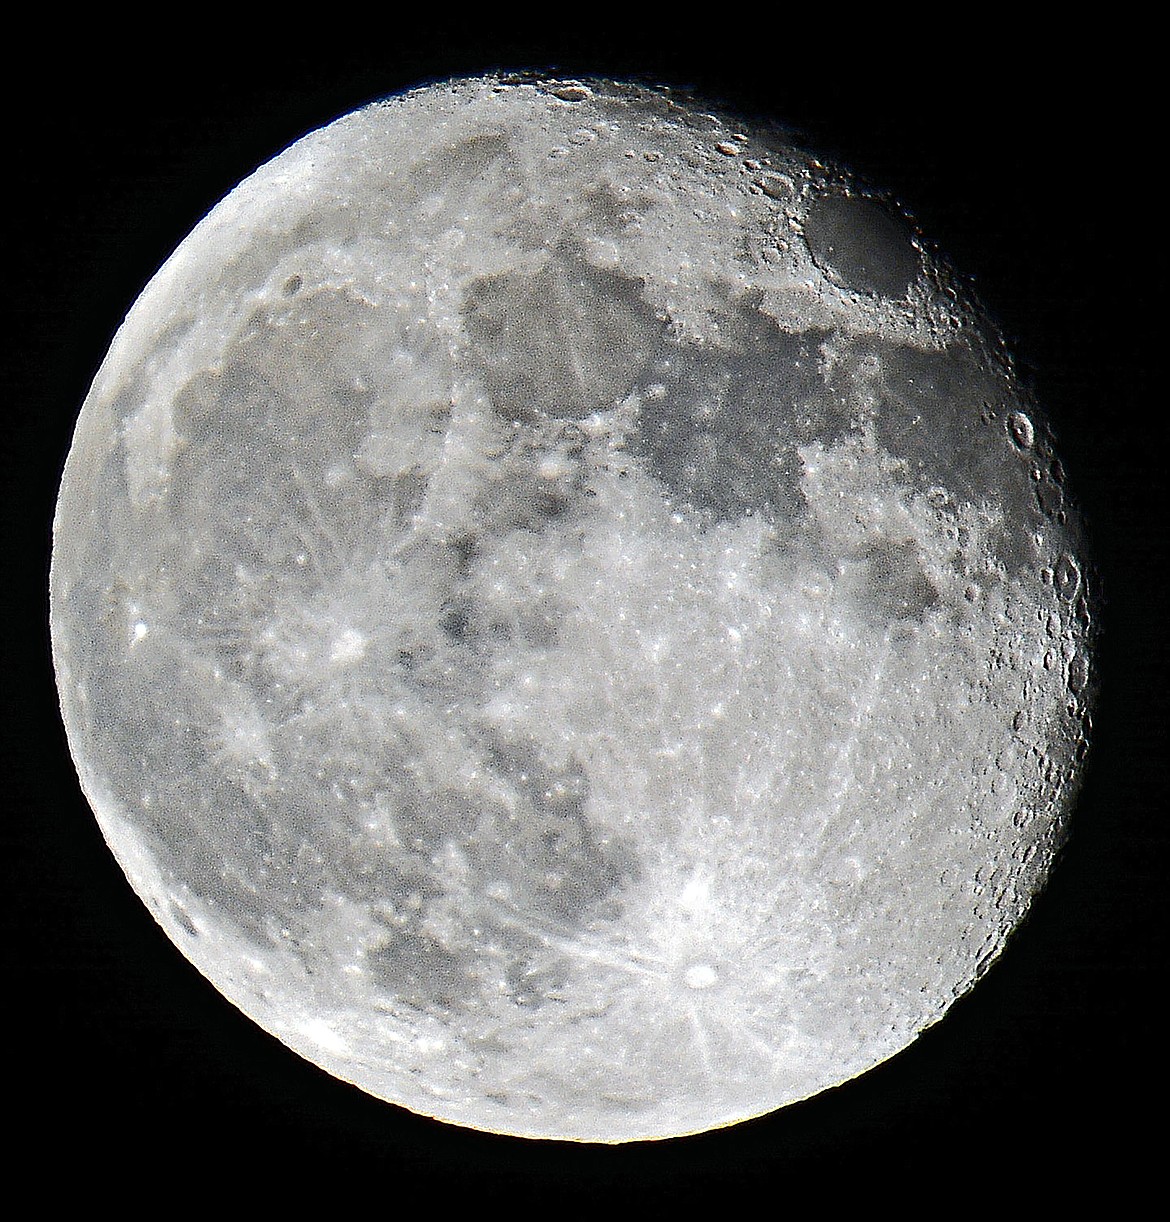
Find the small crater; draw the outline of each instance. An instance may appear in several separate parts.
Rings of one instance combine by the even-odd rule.
[[[1066,554],[1061,554],[1053,570],[1053,584],[1056,591],[1062,598],[1070,602],[1075,599],[1080,588],[1081,580],[1080,569],[1074,560]]]
[[[1067,678],[1068,687],[1073,694],[1078,695],[1084,690],[1088,681],[1089,671],[1089,664],[1084,653],[1076,653],[1068,663]]]
[[[171,902],[169,906],[172,917],[188,936],[196,939],[199,935],[199,931],[185,910],[175,902]]]
[[[1035,492],[1036,503],[1041,512],[1050,519],[1055,518],[1062,511],[1064,504],[1064,495],[1060,485],[1041,476],[1036,485]]]
[[[292,275],[284,282],[283,289],[283,293],[287,296],[293,296],[299,292],[303,286],[303,278],[299,275]]]
[[[776,172],[767,172],[762,174],[756,179],[756,183],[766,196],[773,199],[780,200],[789,199],[795,195],[795,186],[792,179],[787,175]]]
[[[718,973],[709,965],[705,963],[697,963],[688,967],[684,974],[684,980],[687,986],[694,990],[705,990],[710,988],[718,982]]]
[[[563,101],[572,102],[581,102],[592,96],[591,89],[579,84],[565,84],[552,88],[550,91],[553,96]]]
[[[1035,438],[1034,427],[1028,415],[1021,411],[1017,411],[1010,414],[1007,418],[1007,429],[1012,440],[1021,450],[1030,450],[1034,444]]]

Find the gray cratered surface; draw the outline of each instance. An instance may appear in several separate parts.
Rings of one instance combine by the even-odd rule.
[[[974,982],[1018,922],[1049,868],[1078,772],[1091,674],[1084,563],[1047,429],[994,340],[897,208],[785,143],[639,86],[484,79],[431,86],[365,109],[305,138],[248,179],[202,222],[147,288],[122,327],[82,409],[58,500],[51,588],[53,642],[64,716],[83,787],[127,876],[181,951],[243,1011],[314,1063],[382,1098],[458,1124],[529,1136],[615,1141],[693,1132],[763,1113],[851,1078],[903,1048]]]

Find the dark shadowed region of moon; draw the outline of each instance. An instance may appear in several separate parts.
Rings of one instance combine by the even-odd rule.
[[[201,222],[148,286],[125,320],[82,408],[57,501],[50,618],[63,715],[83,788],[127,877],[181,952],[243,1012],[309,1060],[381,1099],[457,1124],[516,1135],[611,1142],[694,1133],[771,1111],[854,1077],[906,1047],[985,971],[1045,880],[1078,782],[1093,687],[1091,597],[1081,534],[1043,414],[1020,385],[993,329],[896,204],[769,131],[639,84],[486,78],[428,86],[368,107],[302,139],[245,181]]]

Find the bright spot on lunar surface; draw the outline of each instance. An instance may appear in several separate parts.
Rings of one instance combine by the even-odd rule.
[[[360,110],[301,140],[246,180],[195,229],[133,305],[83,406],[60,488],[51,579],[51,627],[63,715],[83,788],[127,877],[181,952],[243,1012],[309,1060],[381,1099],[457,1124],[522,1136],[617,1141],[691,1133],[762,1114],[852,1078],[907,1046],[977,980],[1028,908],[1058,848],[1087,739],[1093,668],[1084,552],[1048,427],[987,324],[897,207],[768,130],[747,127],[665,93],[623,83],[485,79],[431,85]]]

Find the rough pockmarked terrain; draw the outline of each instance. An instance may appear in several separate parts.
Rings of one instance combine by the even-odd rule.
[[[1090,612],[1079,539],[1045,422],[1019,389],[991,331],[897,209],[784,141],[648,90],[619,84],[482,80],[430,87],[366,109],[302,140],[245,182],[184,243],[130,312],[84,406],[62,484],[52,568],[52,629],[64,717],[83,786],[128,877],[181,950],[241,1009],[309,1059],[378,1096],[444,1119],[510,1133],[607,1141],[685,1133],[768,1111],[854,1076],[905,1046],[977,978],[1017,923],[1052,862],[1086,742]]]

